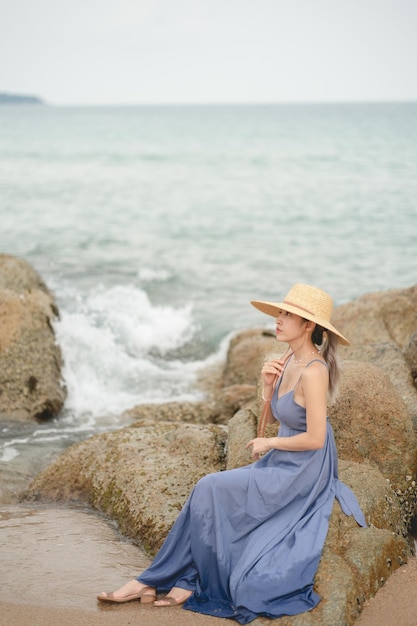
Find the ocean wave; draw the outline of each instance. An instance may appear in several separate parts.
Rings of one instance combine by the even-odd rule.
[[[60,308],[60,318],[54,325],[57,341],[63,353],[63,377],[68,393],[66,409],[76,414],[99,414],[119,412],[141,402],[163,401],[186,395],[195,377],[197,366],[174,358],[166,359],[168,353],[174,353],[192,339],[195,330],[191,304],[180,308],[153,305],[145,291],[133,285],[106,287],[100,286],[85,294],[77,293],[66,293],[65,302]]]

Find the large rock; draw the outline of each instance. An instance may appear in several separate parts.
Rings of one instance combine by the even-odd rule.
[[[252,385],[233,385],[225,388],[217,386],[213,391],[214,399],[197,402],[169,402],[158,405],[152,404],[143,404],[124,411],[121,417],[123,422],[130,420],[152,419],[201,424],[226,424],[234,414],[254,398],[256,391],[256,387]]]
[[[416,352],[413,348],[417,326],[417,284],[407,289],[399,289],[368,294],[337,308],[332,319],[335,325],[350,340],[351,345],[343,350],[344,358],[371,363],[385,371],[405,403],[413,422],[414,427],[417,431],[417,389],[414,381],[416,377]]]
[[[213,409],[211,405],[205,402],[168,402],[160,404],[144,404],[135,406],[132,408],[124,411],[121,417],[124,424],[128,421],[139,421],[148,420],[152,423],[168,421],[169,422],[185,423],[204,424],[213,423]]]
[[[411,337],[407,345],[404,349],[404,356],[410,368],[411,374],[414,383],[417,387],[417,330]]]
[[[286,344],[279,343],[276,339],[275,333],[267,329],[250,329],[239,332],[231,339],[223,374],[223,386],[228,387],[234,385],[248,384],[256,386],[258,383],[259,375],[263,362],[267,355],[274,353],[281,355],[287,348]]]
[[[40,277],[30,265],[23,260],[12,256],[0,255],[0,419],[29,420],[33,418],[43,420],[56,416],[62,408],[65,398],[65,390],[61,378],[61,352],[55,341],[52,322],[58,315],[58,310],[53,297]]]
[[[402,564],[407,557],[408,550],[405,542],[386,530],[369,529],[359,529],[354,527],[350,518],[340,513],[342,521],[338,532],[344,536],[339,538],[339,550],[332,549],[330,538],[333,529],[329,529],[329,536],[325,544],[315,580],[315,590],[321,596],[321,601],[316,608],[306,613],[289,617],[282,617],[279,621],[280,626],[350,626],[357,620],[366,597],[373,595],[390,574]],[[252,624],[270,625],[270,621],[260,618]],[[336,504],[331,518],[336,520],[340,512]],[[396,562],[390,561],[393,555]]]
[[[27,494],[27,499],[60,502],[89,504],[118,522],[121,531],[143,547],[149,554],[154,554],[161,545],[195,483],[206,474],[223,468],[227,433],[225,427],[214,425],[179,424],[174,422],[159,422],[143,420],[115,432],[97,435],[71,447],[33,481]]]
[[[346,361],[336,402],[328,411],[333,428],[340,458],[369,463],[378,467],[383,476],[391,481],[395,488],[405,488],[408,476],[415,476],[417,469],[417,443],[411,419],[404,402],[388,376],[383,370],[369,363]]]

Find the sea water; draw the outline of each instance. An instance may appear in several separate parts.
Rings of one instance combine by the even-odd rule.
[[[250,299],[280,299],[295,281],[311,283],[331,292],[337,306],[368,292],[411,286],[417,282],[417,103],[215,106],[97,107],[5,106],[0,107],[0,252],[20,256],[33,265],[55,295],[61,316],[53,325],[64,357],[63,377],[69,394],[62,415],[48,424],[1,423],[0,430],[0,476],[16,491],[44,464],[72,442],[98,432],[123,425],[119,414],[138,403],[197,399],[196,374],[211,361],[224,359],[230,337],[241,329],[274,323],[249,306]]]

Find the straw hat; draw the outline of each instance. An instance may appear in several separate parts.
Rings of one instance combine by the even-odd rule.
[[[293,313],[313,322],[336,335],[340,343],[344,345],[349,345],[349,342],[330,322],[333,309],[333,301],[330,295],[322,290],[312,286],[298,283],[293,286],[286,296],[283,302],[278,303],[261,301],[250,301],[253,306],[263,312],[276,318],[281,310]]]

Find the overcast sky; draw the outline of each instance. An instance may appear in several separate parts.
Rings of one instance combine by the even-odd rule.
[[[39,95],[54,104],[216,103],[417,100],[417,0],[0,0],[0,91]]]

